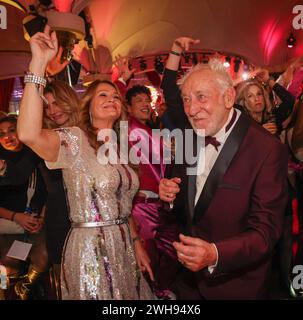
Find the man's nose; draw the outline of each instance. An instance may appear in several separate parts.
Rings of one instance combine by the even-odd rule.
[[[191,98],[193,99],[189,102],[189,114],[192,118],[194,116],[199,112],[200,108],[195,98]]]

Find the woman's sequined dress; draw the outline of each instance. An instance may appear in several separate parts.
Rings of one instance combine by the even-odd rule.
[[[66,240],[65,247],[63,254],[61,278],[62,298],[71,300],[98,299],[96,300],[114,299],[153,299],[152,293],[137,265],[128,222],[124,224],[89,228],[72,228]],[[85,133],[77,127],[56,130],[60,137],[60,148],[57,162],[47,162],[47,166],[51,169],[62,168],[70,212],[70,218],[72,223],[107,221],[129,217],[131,211],[133,198],[138,188],[139,183],[135,172],[129,167],[125,165],[102,165],[98,163],[95,152],[89,144]]]

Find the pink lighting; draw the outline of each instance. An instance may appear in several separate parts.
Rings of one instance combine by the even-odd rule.
[[[59,12],[70,12],[71,10],[71,6],[73,2],[73,0],[53,0],[53,2],[55,6]]]
[[[261,45],[263,48],[264,59],[264,63],[266,64],[270,63],[272,56],[280,41],[282,40],[283,36],[283,29],[284,28],[279,25],[278,21],[272,20],[266,23],[261,33]]]

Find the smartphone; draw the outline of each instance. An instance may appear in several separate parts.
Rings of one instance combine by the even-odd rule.
[[[34,18],[29,21],[25,23],[24,22],[24,27],[29,35],[31,37],[38,32],[43,32],[46,24],[47,24],[47,18],[39,15],[35,15]]]

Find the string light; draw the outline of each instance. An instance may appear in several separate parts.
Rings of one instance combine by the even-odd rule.
[[[192,63],[193,65],[197,65],[198,61],[197,53],[192,53]]]
[[[239,70],[241,62],[241,59],[237,57],[234,59],[234,71],[236,74]]]
[[[247,80],[249,76],[250,75],[246,72],[243,72],[242,74],[242,78],[243,80]]]
[[[183,76],[187,69],[192,67],[199,63],[207,64],[211,58],[215,58],[220,60],[225,67],[231,74],[232,78],[240,78],[245,80],[248,79],[250,70],[253,69],[253,65],[250,65],[247,60],[243,57],[235,55],[212,51],[208,52],[203,51],[199,52],[185,52],[182,56],[180,60],[178,72],[179,77]],[[158,53],[160,54],[142,56],[135,58],[130,61],[133,67],[138,70],[138,73],[145,72],[153,70],[161,76],[164,73],[165,65],[169,55],[165,52]]]
[[[141,58],[139,63],[140,65],[140,70],[142,71],[146,70],[147,66],[146,61],[142,58]]]
[[[230,56],[226,56],[225,61],[223,64],[226,68],[229,68],[230,67],[231,57]]]
[[[291,33],[287,40],[287,44],[288,48],[293,48],[295,44],[296,40],[294,37],[293,33]]]
[[[161,58],[161,56],[157,56],[155,59],[154,63],[154,67],[156,71],[160,74],[162,74],[164,70],[164,64]]]

